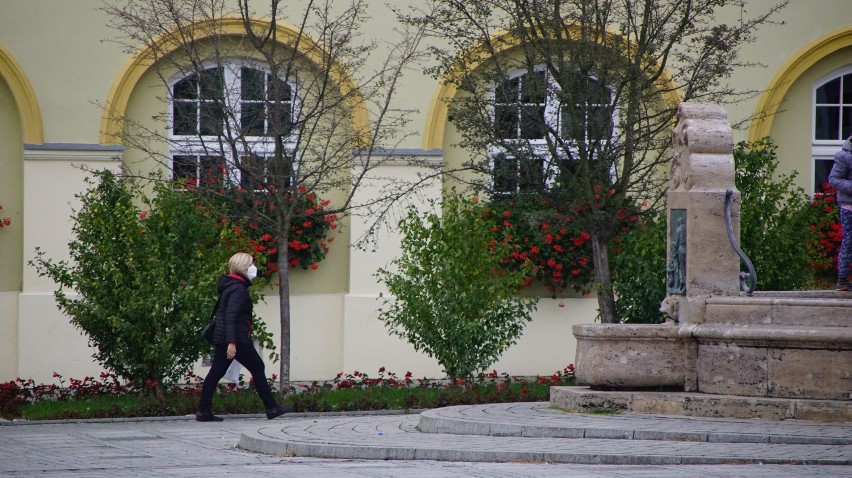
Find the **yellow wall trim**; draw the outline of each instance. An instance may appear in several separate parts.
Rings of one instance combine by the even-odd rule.
[[[121,136],[123,128],[123,121],[130,98],[137,83],[153,64],[154,52],[150,47],[144,47],[125,63],[111,87],[106,99],[100,125],[99,144],[104,145],[114,145],[121,144]],[[353,128],[359,138],[369,133],[369,115],[363,99],[357,92],[356,84],[349,74],[342,67],[333,67],[331,73],[332,79],[340,88],[342,94],[346,96],[346,103],[351,112],[353,120]],[[304,34],[300,35],[297,27],[279,22],[277,26],[277,33],[280,43],[298,39],[300,52],[310,61],[321,66],[328,52]],[[197,41],[217,35],[228,35],[239,36],[245,34],[243,20],[238,17],[227,17],[220,20],[217,31],[209,32],[209,25],[195,24],[196,30],[205,33]],[[156,41],[157,50],[161,52],[174,52],[178,46],[170,39],[164,38]],[[252,24],[259,29],[269,28],[270,22],[262,20],[252,20]]]
[[[753,142],[764,137],[769,136],[775,116],[791,85],[817,62],[829,55],[841,49],[852,46],[852,27],[845,27],[834,31],[804,46],[781,67],[769,84],[766,91],[762,94],[757,104],[754,115],[754,119],[749,127],[748,140]]]
[[[18,108],[21,119],[24,143],[35,144],[42,144],[44,140],[44,127],[36,94],[24,72],[6,49],[0,46],[0,75],[7,83]]]

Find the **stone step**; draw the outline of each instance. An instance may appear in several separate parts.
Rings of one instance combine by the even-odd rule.
[[[294,419],[272,424],[240,435],[239,447],[254,452],[278,455],[347,459],[467,461],[472,462],[545,462],[549,463],[659,465],[690,464],[795,464],[852,465],[852,445],[847,443],[852,436],[852,427],[828,427],[828,434],[817,431],[826,424],[807,424],[774,434],[769,430],[757,430],[767,422],[742,423],[709,419],[690,419],[683,423],[688,436],[690,421],[694,430],[702,429],[723,441],[692,441],[681,439],[637,439],[637,431],[642,429],[635,415],[590,417],[598,424],[589,424],[583,429],[604,430],[617,438],[561,438],[540,436],[464,435],[449,433],[425,433],[419,429],[420,416],[416,415]],[[549,410],[546,404],[513,404],[513,408],[489,406],[451,408],[445,413],[438,413],[436,419],[449,419],[448,415],[501,417],[493,430],[499,434],[513,426],[522,433],[528,417],[534,427],[546,426],[545,421],[553,419],[564,428],[571,428],[570,422],[585,416]],[[802,444],[804,440],[826,438],[834,434],[839,444]],[[738,441],[740,435],[761,436],[770,441],[761,443]],[[795,444],[781,442],[785,437],[794,437]],[[633,430],[631,439],[625,439],[625,430]],[[606,422],[613,422],[613,427],[601,426]],[[479,419],[462,420],[477,423]],[[656,428],[648,421],[648,428]]]
[[[852,425],[827,425],[806,421],[792,422],[768,421],[756,426],[753,420],[712,418],[699,420],[693,417],[610,413],[605,414],[568,413],[543,402],[496,404],[488,407],[476,406],[457,406],[424,411],[420,415],[418,429],[422,432],[467,435],[528,437],[539,438],[579,438],[710,442],[721,443],[754,443],[852,445]],[[745,428],[748,432],[730,433],[731,425]]]
[[[800,443],[835,443],[834,439],[852,440],[852,435],[847,435],[852,429],[852,400],[826,400],[748,396],[676,391],[639,391],[595,390],[582,386],[550,387],[550,406],[573,412],[593,412],[599,410],[611,410],[629,414],[648,414],[654,417],[652,423],[660,423],[666,432],[681,431],[680,424],[687,423],[687,431],[694,432],[700,441],[707,431],[700,427],[711,422],[695,421],[696,417],[736,420],[722,423],[752,423],[752,419],[771,420],[759,428],[748,428],[748,433],[755,433],[754,440],[771,442],[805,440]],[[814,422],[830,423],[836,426],[814,427]],[[776,435],[787,435],[787,438],[772,438]],[[666,419],[660,419],[658,415],[668,415]],[[689,420],[684,423],[677,419]]]
[[[705,320],[706,324],[737,324],[741,325],[752,324],[791,326],[811,326],[852,327],[852,316],[849,312],[852,308],[852,295],[848,292],[826,291],[796,291],[794,292],[757,292],[752,296],[743,295],[734,297],[720,296],[707,298]]]

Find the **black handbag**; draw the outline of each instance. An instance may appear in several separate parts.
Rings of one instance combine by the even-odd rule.
[[[212,344],[214,336],[216,323],[216,316],[221,298],[221,295],[220,295],[213,309],[209,323],[204,326],[201,331],[200,334],[206,341]]]
[[[212,344],[215,330],[216,321],[213,319],[203,328],[201,334],[208,342]]]

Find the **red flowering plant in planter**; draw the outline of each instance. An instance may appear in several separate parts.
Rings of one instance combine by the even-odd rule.
[[[303,186],[298,186],[293,194],[288,193],[287,199],[293,206],[287,244],[289,267],[298,266],[306,270],[316,270],[328,252],[330,245],[336,238],[328,236],[340,226],[337,214],[325,212],[330,200],[320,199],[317,195]],[[269,194],[253,192],[239,187],[225,193],[224,198],[232,204],[230,218],[222,224],[239,239],[238,243],[256,258],[257,262],[263,266],[261,274],[267,278],[272,278],[278,271],[278,256],[281,246],[275,228],[267,222],[260,221],[260,217],[271,216],[277,206]],[[234,208],[233,203],[240,204]]]
[[[810,229],[818,232],[819,240],[811,246],[816,250],[815,254],[820,260],[812,262],[811,267],[817,272],[817,287],[830,288],[834,287],[835,273],[837,266],[837,256],[842,238],[842,231],[836,201],[836,190],[827,183],[823,183],[819,192],[815,193],[810,204],[812,215]]]
[[[6,217],[0,217],[0,228],[7,227],[11,225],[11,221],[10,218]],[[2,211],[3,207],[4,206],[0,205],[0,211]]]
[[[526,261],[532,261],[533,267],[526,281],[527,286],[537,282],[542,284],[554,297],[569,289],[588,295],[595,276],[592,261],[591,235],[579,223],[575,218],[589,208],[589,204],[576,204],[569,207],[558,205],[551,199],[545,196],[521,196],[494,199],[484,212],[493,222],[492,230],[495,234],[495,239],[512,245],[512,258],[503,260],[507,267],[518,268]],[[627,208],[618,210],[617,216],[621,224],[619,229],[622,233],[628,231],[637,220],[636,212]],[[595,186],[596,193],[595,200],[599,202],[607,201],[608,196],[603,186]],[[613,237],[613,253],[620,253],[620,236]]]

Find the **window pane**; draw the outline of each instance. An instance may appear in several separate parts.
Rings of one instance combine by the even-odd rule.
[[[200,93],[202,99],[222,99],[224,95],[224,69],[221,67],[206,70],[200,78]]]
[[[273,136],[280,135],[287,136],[291,133],[292,123],[291,108],[289,104],[284,103],[277,106],[279,113],[277,125],[273,120],[274,120],[275,105],[270,105],[270,123],[268,126],[268,135]]]
[[[218,104],[213,102],[203,102],[200,106],[201,117],[200,126],[200,135],[222,135],[224,124],[224,113]]]
[[[839,104],[840,100],[840,89],[841,79],[837,78],[817,88],[816,95],[816,102],[819,104]]]
[[[839,139],[843,139],[848,138],[852,135],[852,107],[848,106],[844,106],[842,109],[842,114],[841,131]]]
[[[816,160],[814,164],[814,192],[819,192],[823,190],[823,185],[828,183],[828,177],[833,166],[833,160]]]
[[[578,165],[579,161],[574,157],[565,157],[560,159],[558,164],[559,166],[559,172],[560,176],[570,178],[576,177],[578,173],[579,167]]]
[[[572,138],[572,124],[571,112],[573,108],[566,106],[561,106],[559,115],[560,127],[560,134],[561,138],[566,139]]]
[[[521,125],[521,137],[525,139],[543,139],[545,135],[546,129],[544,117],[545,110],[545,106],[524,106],[522,110]]]
[[[518,106],[498,106],[495,107],[495,134],[498,139],[514,139],[518,138]]]
[[[274,103],[275,101],[288,102],[292,100],[292,91],[288,83],[280,79],[273,79],[270,75],[266,75],[268,84],[267,98],[270,103]]]
[[[839,133],[839,121],[840,107],[816,107],[815,118],[815,139],[822,139],[833,140],[840,139]]]
[[[178,99],[197,99],[197,90],[198,80],[195,74],[176,83],[173,88],[173,98]]]
[[[196,180],[197,176],[197,160],[195,156],[177,155],[173,157],[172,174],[172,180]]]
[[[612,120],[612,116],[608,107],[593,107],[589,115],[589,128],[588,135],[591,140],[596,141],[607,140],[611,137],[613,128]]]
[[[195,101],[183,101],[175,100],[173,106],[173,134],[178,135],[193,135],[197,134],[197,105]]]
[[[516,79],[507,80],[497,86],[495,93],[495,103],[506,103],[513,104],[518,101],[518,96],[519,78],[514,78]]]
[[[601,105],[610,103],[610,96],[609,89],[603,86],[601,83],[594,79],[588,78],[586,81],[586,104],[592,104]]]
[[[283,187],[285,188],[290,187],[291,178],[293,174],[293,166],[295,163],[295,159],[290,155],[293,153],[286,150],[282,152],[282,159],[277,161],[272,157],[267,158],[267,164],[268,184]],[[283,178],[283,183],[279,180]]]
[[[223,185],[223,179],[225,174],[223,161],[220,157],[212,156],[200,156],[199,187],[217,187]]]
[[[264,107],[263,103],[247,103],[243,102],[241,106],[241,129],[245,135],[256,136],[264,135]]]
[[[561,131],[563,139],[578,141],[583,141],[585,133],[584,129],[585,123],[585,109],[581,106],[562,106],[560,115],[561,123]]]
[[[241,159],[243,163],[242,166],[240,184],[242,188],[249,190],[260,190],[264,188],[263,183],[268,182],[266,175],[266,159],[255,155],[242,157]]]
[[[515,158],[508,157],[504,154],[498,154],[493,157],[494,163],[494,191],[497,193],[513,193],[517,191],[517,162]]]
[[[540,158],[531,158],[519,161],[520,173],[519,186],[520,192],[539,192],[543,190],[544,186],[544,161]]]
[[[262,101],[263,99],[265,73],[260,71],[249,68],[241,68],[241,100],[247,100]]]
[[[521,103],[534,103],[541,104],[545,103],[546,91],[545,71],[536,71],[533,75],[528,74],[523,77],[523,87],[521,93]]]
[[[843,100],[843,104],[852,105],[852,74],[848,74],[843,77],[842,85],[843,85],[842,91],[843,90],[842,96]]]

